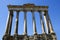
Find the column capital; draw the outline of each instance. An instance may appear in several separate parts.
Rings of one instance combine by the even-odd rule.
[[[31,12],[34,12],[34,10],[31,10]]]
[[[13,10],[9,10],[10,17],[11,16],[13,16]]]
[[[41,11],[41,12],[45,17],[47,14],[47,12],[45,11]]]
[[[23,12],[27,12],[27,10],[23,10]]]
[[[41,12],[39,9],[38,12]]]
[[[20,12],[18,9],[16,12]]]
[[[38,12],[44,14],[42,15],[48,14],[46,12],[48,11],[38,11]]]

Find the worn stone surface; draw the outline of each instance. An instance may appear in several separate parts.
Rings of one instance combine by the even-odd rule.
[[[56,38],[55,34],[38,34],[36,35],[29,36],[25,35],[27,36],[23,35],[13,36],[6,36],[2,39],[4,40],[16,40],[16,38],[19,40],[56,40]],[[5,38],[6,38],[7,39],[5,39]]]

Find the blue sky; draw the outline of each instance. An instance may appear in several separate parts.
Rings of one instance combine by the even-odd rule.
[[[60,26],[60,14],[59,13],[60,13],[60,8],[59,7],[60,7],[60,0],[0,0],[0,40],[2,40],[2,38],[5,32],[5,29],[6,29],[6,20],[7,20],[7,16],[8,16],[8,8],[7,8],[7,5],[11,4],[11,5],[22,5],[27,3],[32,3],[36,5],[47,5],[49,8],[48,9],[49,12],[48,11],[50,18],[52,22],[53,28],[54,28],[54,31],[56,33],[56,36],[57,36],[57,40],[60,40],[60,32],[59,32],[60,31],[60,27],[59,26]],[[28,20],[28,25],[27,26],[30,26],[28,27],[28,31],[30,31],[30,32],[28,32],[29,35],[32,35],[33,34],[33,31],[32,31],[32,23],[30,21],[32,21],[32,19],[31,19],[32,15],[30,15],[31,14],[31,12],[27,12],[28,14],[27,15],[28,15],[27,20]],[[19,19],[20,21],[19,21],[19,34],[22,34],[23,33],[23,17],[22,16],[25,16],[23,15],[23,12],[20,12],[20,18]],[[41,25],[39,24],[39,18],[38,18],[39,17],[38,14],[36,14],[37,12],[35,12],[36,21],[38,19],[38,21],[37,21],[36,26],[37,26],[37,31],[38,33],[41,33],[41,28],[39,27]],[[14,29],[15,23],[14,22],[15,21],[15,17],[14,17],[13,21],[14,20],[13,22],[13,25],[12,25],[13,26],[12,29]],[[14,34],[14,30],[12,30],[12,35]],[[16,12],[14,12],[15,13],[14,16],[16,16]],[[29,20],[30,18],[31,20]],[[31,23],[29,24],[29,23]],[[21,20],[20,20],[21,19]],[[37,23],[38,23],[38,24]],[[40,29],[39,28],[40,28]],[[31,30],[30,29],[31,29]]]

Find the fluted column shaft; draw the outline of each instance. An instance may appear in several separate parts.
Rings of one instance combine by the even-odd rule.
[[[48,23],[47,16],[46,17],[47,13],[44,11],[42,11],[44,18],[46,28],[46,32],[49,33],[50,32]]]
[[[11,10],[9,10],[9,13],[6,26],[7,27],[6,30],[5,34],[10,35],[11,33],[12,22],[13,16],[13,11]]]
[[[42,16],[42,14],[39,10],[40,19],[42,27],[42,33],[46,33],[45,30],[44,22]]]
[[[19,16],[19,11],[17,11],[16,15],[16,19],[15,30],[15,34],[18,34],[18,28]]]
[[[32,18],[33,22],[32,20],[33,24],[33,30],[34,34],[37,34],[36,25],[35,16],[34,15],[34,11],[32,11]]]
[[[27,16],[26,18],[27,14],[27,11],[24,11],[24,35],[27,35]]]

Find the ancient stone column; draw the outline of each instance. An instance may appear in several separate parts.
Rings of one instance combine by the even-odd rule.
[[[50,29],[50,33],[54,33],[53,27],[49,16],[48,13],[48,11],[46,11],[47,13],[48,22]]]
[[[27,11],[24,11],[24,35],[27,35],[27,16],[26,18],[27,14]]]
[[[11,33],[12,22],[13,16],[13,11],[11,10],[9,10],[9,13],[6,26],[7,27],[6,30],[5,35],[10,35]]]
[[[33,22],[32,20],[33,24],[33,30],[34,34],[37,34],[36,25],[36,23],[34,15],[34,11],[30,11],[32,12],[32,18]]]
[[[40,18],[40,22],[42,27],[42,33],[46,33],[45,30],[44,22],[42,17],[42,13],[39,11]]]
[[[42,13],[44,17],[45,24],[46,28],[46,32],[49,33],[50,32],[48,23],[47,19],[47,15],[46,17],[47,13],[44,11],[42,11]]]
[[[16,15],[16,19],[15,30],[15,34],[18,34],[18,28],[19,16],[19,11],[17,11]]]
[[[14,37],[15,39],[13,40],[18,40],[18,28],[19,16],[19,12],[21,11],[15,11],[17,12],[16,15],[16,19],[15,30]]]

